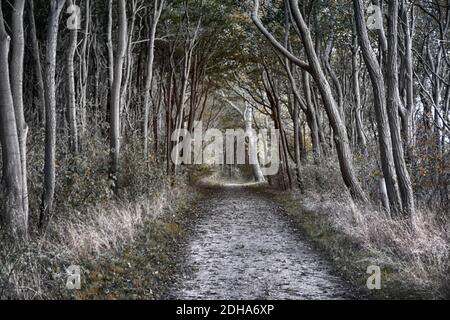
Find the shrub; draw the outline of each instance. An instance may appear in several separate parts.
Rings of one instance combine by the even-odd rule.
[[[91,137],[78,156],[66,157],[68,151],[63,147],[64,141],[58,141],[57,178],[54,213],[44,234],[38,233],[36,229],[42,181],[42,137],[38,133],[29,144],[38,144],[30,149],[29,165],[31,228],[31,235],[28,243],[18,243],[9,239],[4,231],[0,227],[0,299],[20,298],[25,299],[40,299],[66,297],[68,290],[61,291],[65,283],[61,278],[65,273],[65,267],[83,261],[93,263],[101,258],[114,256],[133,241],[145,222],[159,217],[165,209],[172,207],[188,192],[182,176],[175,180],[167,178],[161,165],[151,160],[144,162],[138,139],[131,138],[122,151],[122,169],[120,179],[119,198],[113,195],[108,177],[109,163],[108,145],[101,138]]]
[[[366,161],[361,164],[357,161],[357,169],[360,175],[366,173],[366,177],[361,181],[366,181],[366,189],[371,190],[373,203],[364,207],[354,205],[348,192],[343,192],[344,188],[337,163],[332,158],[322,161],[321,166],[309,165],[303,167],[302,176],[308,182],[306,195],[296,196],[308,212],[328,221],[330,227],[344,234],[350,239],[370,252],[380,265],[387,265],[400,273],[413,284],[437,297],[443,297],[449,294],[447,286],[450,281],[450,221],[443,213],[446,208],[432,209],[419,199],[416,217],[413,226],[409,220],[391,219],[380,207],[376,196],[377,189],[376,180],[381,173],[377,172],[375,164]]]

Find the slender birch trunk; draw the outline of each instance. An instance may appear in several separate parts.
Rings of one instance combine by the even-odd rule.
[[[52,0],[50,3],[50,9],[47,30],[47,40],[45,64],[46,64],[45,77],[45,90],[46,112],[45,135],[45,149],[44,172],[44,186],[41,205],[39,224],[42,228],[47,222],[53,212],[53,207],[55,188],[56,166],[55,160],[56,146],[56,86],[55,82],[56,64],[56,57],[58,33],[59,29],[59,18],[66,0]]]
[[[67,75],[67,92],[69,127],[69,139],[71,152],[77,155],[79,151],[78,138],[77,114],[76,99],[75,76],[74,71],[74,59],[77,46],[78,31],[75,27],[73,30],[70,30],[70,44],[68,53],[67,58],[67,64],[66,69]],[[69,6],[75,5],[73,0],[69,0]]]
[[[23,92],[24,57],[25,45],[23,18],[25,4],[25,0],[15,0],[12,12],[12,44],[10,68],[10,80],[15,112],[16,123],[18,134],[21,162],[23,202],[23,207],[25,218],[25,223],[28,224],[28,212],[29,208],[28,203],[27,163],[27,141],[28,127],[25,121],[24,111]]]
[[[114,65],[114,77],[111,92],[111,110],[110,121],[111,119],[110,134],[110,145],[111,167],[111,178],[114,184],[114,190],[118,192],[118,178],[120,171],[120,145],[121,141],[120,132],[121,131],[120,118],[121,90],[121,86],[122,82],[124,61],[126,57],[127,41],[127,25],[126,0],[118,0],[119,10],[119,21],[118,42],[117,53]]]
[[[149,124],[150,102],[151,93],[153,78],[153,73],[154,53],[156,32],[157,26],[164,6],[165,0],[155,0],[153,7],[153,12],[149,15],[150,25],[150,37],[148,47],[147,76],[146,74],[145,92],[144,105],[145,110],[144,117],[144,159],[147,160],[148,158],[149,131]]]
[[[35,21],[34,10],[34,0],[28,0],[28,13],[30,29],[30,34],[32,45],[32,51],[37,85],[38,97],[38,104],[41,124],[45,124],[45,93],[44,82],[41,61],[40,47],[39,42],[37,38],[37,34]]]
[[[5,29],[2,7],[2,1],[0,1],[0,141],[2,148],[3,171],[2,188],[5,195],[5,200],[0,211],[4,213],[3,220],[8,230],[15,238],[27,238],[27,217],[24,208],[24,201],[21,153],[17,128],[10,78],[10,72],[8,60],[10,44],[10,38]]]

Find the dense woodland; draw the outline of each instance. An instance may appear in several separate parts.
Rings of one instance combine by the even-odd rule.
[[[427,285],[441,284],[448,268],[450,193],[450,5],[447,0],[306,0],[252,0],[246,1],[224,0],[2,0],[0,4],[0,62],[1,222],[2,245],[15,252],[36,243],[63,242],[61,225],[70,221],[72,226],[88,220],[82,216],[94,206],[112,203],[131,203],[163,195],[162,190],[175,189],[194,178],[206,165],[174,165],[171,159],[173,131],[182,128],[192,132],[197,121],[203,121],[203,128],[279,128],[280,171],[274,176],[261,176],[255,167],[226,165],[216,168],[224,175],[246,176],[253,180],[267,181],[271,186],[318,200],[316,204],[341,201],[357,208],[361,215],[378,216],[387,224],[396,223],[404,226],[392,232],[398,237],[417,241],[416,245],[402,243],[399,255],[407,255],[405,247],[420,247],[425,251],[411,253],[410,260],[421,261],[420,269],[432,269],[434,273]],[[1,272],[5,275],[11,254],[0,254]],[[0,280],[25,286],[18,273],[13,280],[0,276]],[[351,227],[377,222],[361,222],[357,216]],[[380,245],[387,245],[381,240],[370,239]],[[392,239],[392,253],[398,249]]]

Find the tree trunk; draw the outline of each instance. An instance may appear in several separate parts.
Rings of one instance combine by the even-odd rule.
[[[80,132],[81,140],[77,141],[82,150],[82,148],[86,134],[87,128],[87,94],[88,78],[89,68],[88,64],[89,58],[89,37],[90,21],[91,17],[90,12],[90,0],[86,0],[86,4],[84,20],[85,20],[84,31],[83,30],[84,35],[83,44],[81,49],[80,60],[80,66],[81,74],[79,82],[80,84],[80,90],[79,109],[81,112],[81,128]]]
[[[55,172],[56,168],[55,159],[56,137],[56,86],[55,82],[56,64],[56,58],[57,44],[59,25],[59,18],[66,0],[52,0],[50,3],[50,8],[47,33],[45,82],[46,119],[45,128],[45,146],[44,181],[40,216],[39,223],[41,228],[47,222],[53,211],[53,205],[55,189]]]
[[[358,58],[359,54],[359,50],[357,42],[357,37],[358,36],[354,35],[352,50],[352,70],[353,84],[355,111],[355,117],[356,131],[358,147],[365,153],[367,146],[366,136],[364,132],[362,116],[362,110],[360,90],[359,75]]]
[[[312,101],[310,81],[310,75],[305,71],[303,71],[303,79],[305,96],[307,108],[306,113],[307,120],[311,135],[312,146],[314,162],[318,165],[321,155],[321,149],[319,135],[318,120],[316,114],[315,106]]]
[[[316,82],[322,97],[329,121],[333,129],[335,142],[340,166],[341,174],[345,184],[353,198],[358,201],[367,202],[368,200],[357,178],[353,165],[352,156],[345,126],[339,112],[339,108],[332,94],[331,87],[327,80],[317,55],[311,36],[310,31],[298,7],[298,0],[289,0],[290,8],[294,21],[300,33],[302,42],[309,62],[308,65],[296,57],[280,44],[264,27],[258,17],[259,0],[255,0],[255,3],[252,14],[252,20],[258,28],[277,50],[288,58],[302,69],[311,73]]]
[[[369,40],[366,23],[364,19],[364,5],[362,0],[353,0],[355,13],[355,20],[358,37],[364,60],[369,73],[373,89],[375,113],[377,122],[378,139],[380,152],[381,165],[388,193],[392,213],[395,214],[402,210],[402,205],[396,175],[392,150],[391,134],[388,122],[388,117],[386,107],[386,100],[385,85],[381,68]]]
[[[163,98],[163,84],[161,83],[159,87],[157,104],[154,104],[153,115],[153,148],[155,156],[157,162],[159,162],[160,156],[159,152],[160,148],[159,143],[160,136],[161,122],[161,118],[160,114],[161,106]]]
[[[184,118],[186,103],[186,96],[189,79],[190,72],[191,72],[192,59],[193,51],[197,40],[201,19],[198,23],[194,34],[191,38],[189,27],[189,17],[188,2],[186,2],[185,12],[186,22],[187,26],[186,27],[187,37],[185,47],[183,68],[182,71],[182,85],[180,93],[179,102],[179,111],[177,114],[177,118],[175,126],[175,130],[179,131],[182,127]],[[177,172],[177,167],[179,166],[175,165],[175,175]],[[175,152],[176,157],[179,157],[179,152]],[[175,159],[175,163],[178,163],[178,159]]]
[[[391,135],[395,166],[397,174],[404,212],[412,219],[415,215],[415,209],[414,198],[411,180],[407,168],[403,150],[403,146],[400,132],[399,113],[398,114],[400,100],[398,80],[398,61],[397,63],[398,54],[398,0],[390,0],[388,8],[388,32],[387,36],[388,46],[388,52],[386,62],[387,109],[388,109],[389,124],[391,131]]]
[[[406,6],[406,1],[402,0],[401,9],[401,19],[403,28],[405,49],[404,59],[405,73],[405,91],[406,97],[405,102],[406,104],[404,108],[400,108],[400,114],[402,122],[402,134],[404,141],[408,158],[411,160],[412,156],[412,147],[413,125],[413,116],[415,108],[414,97],[414,75],[413,66],[412,37],[411,14]],[[413,11],[413,5],[409,10]]]
[[[12,11],[12,46],[10,68],[10,80],[15,112],[16,123],[18,134],[21,162],[22,180],[23,206],[25,221],[28,225],[28,195],[27,172],[27,139],[28,127],[25,121],[24,113],[23,92],[23,76],[24,70],[23,68],[25,44],[23,22],[23,16],[25,4],[25,0],[16,0],[14,3],[14,8]]]
[[[333,97],[331,88],[322,69],[317,55],[315,51],[311,35],[299,9],[297,0],[290,0],[291,8],[295,22],[299,30],[302,35],[302,39],[307,57],[311,67],[312,73],[322,97],[327,114],[334,133],[334,140],[337,152],[342,176],[345,184],[349,190],[353,198],[366,203],[368,200],[358,181],[353,167],[352,156],[348,139],[346,128],[340,115],[339,108]]]
[[[79,150],[78,141],[78,132],[77,119],[76,98],[75,78],[74,69],[74,58],[77,46],[77,37],[78,31],[75,27],[74,29],[70,30],[70,44],[68,53],[67,58],[67,91],[69,127],[69,139],[71,152],[77,155]],[[75,5],[73,0],[69,0],[69,6]]]
[[[136,23],[137,8],[137,4],[136,0],[131,2],[131,20],[129,25],[128,32],[126,54],[126,59],[124,60],[125,70],[122,87],[121,88],[121,93],[120,114],[123,119],[126,120],[129,115],[130,90],[130,83],[132,83],[132,72],[134,62],[133,53],[133,38],[134,30]],[[127,121],[122,121],[121,119],[121,135],[126,137],[126,127]]]
[[[164,0],[155,0],[153,6],[153,12],[149,15],[150,25],[150,37],[148,47],[148,53],[147,70],[145,88],[144,109],[145,107],[144,122],[144,159],[148,160],[149,128],[150,100],[153,78],[153,74],[154,52],[156,32],[157,27],[164,5]]]
[[[299,189],[303,194],[304,190],[303,180],[301,176],[301,165],[302,161],[300,143],[300,134],[299,117],[300,115],[299,104],[295,99],[291,99],[293,106],[294,110],[293,114],[294,132],[294,143],[295,155],[296,171],[297,185]]]
[[[0,0],[0,140],[2,148],[3,172],[2,186],[5,196],[5,201],[2,205],[1,212],[5,213],[2,219],[7,228],[13,236],[20,238],[27,238],[27,222],[26,211],[24,210],[22,166],[21,155],[14,106],[12,91],[11,92],[10,73],[8,59],[10,43],[10,38],[6,32],[4,24],[2,5]]]
[[[109,84],[109,88],[111,89],[113,85],[114,75],[114,55],[112,39],[112,35],[113,13],[113,0],[109,0],[108,5],[108,15],[107,34],[107,38],[108,60],[108,70],[109,78],[108,76]]]
[[[259,164],[258,155],[257,137],[255,136],[252,124],[253,122],[253,111],[252,107],[248,106],[246,102],[246,108],[244,112],[245,132],[248,137],[249,143],[249,148],[248,146],[249,154],[249,161],[252,167],[254,176],[257,182],[264,182],[265,179]]]
[[[118,192],[118,177],[120,169],[120,130],[121,132],[120,117],[121,87],[123,72],[123,67],[126,54],[127,44],[127,25],[126,0],[118,0],[119,10],[119,20],[118,43],[116,59],[114,65],[114,72],[113,83],[111,93],[111,114],[110,118],[111,122],[110,137],[111,174],[111,178],[113,182],[115,191]]]
[[[30,30],[30,34],[32,45],[33,57],[35,69],[36,80],[38,88],[37,88],[39,100],[38,103],[41,123],[45,123],[45,92],[43,76],[41,61],[40,48],[39,43],[37,37],[36,27],[34,13],[34,0],[29,0],[28,14],[29,18]]]
[[[341,118],[344,124],[345,124],[344,97],[342,86],[338,78],[331,65],[331,56],[334,43],[334,33],[329,36],[324,54],[323,65],[324,63],[325,68],[329,75],[335,88],[338,98],[338,105]]]

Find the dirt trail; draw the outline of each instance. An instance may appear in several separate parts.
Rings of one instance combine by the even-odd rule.
[[[342,280],[333,274],[330,264],[312,248],[290,224],[278,205],[262,193],[253,188],[238,186],[227,186],[211,190],[211,196],[198,207],[204,213],[195,226],[186,248],[186,271],[179,276],[177,283],[171,291],[169,298],[184,299],[336,299],[351,298],[350,290]]]

